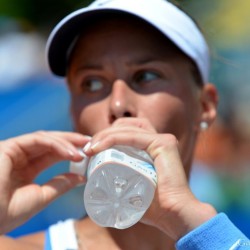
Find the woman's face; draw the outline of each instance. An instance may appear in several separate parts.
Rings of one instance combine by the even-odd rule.
[[[127,19],[104,21],[100,24],[94,25],[80,37],[72,53],[68,69],[67,77],[71,96],[71,108],[75,129],[79,132],[90,136],[112,125],[115,120],[124,117],[131,117],[146,118],[153,126],[158,133],[173,133],[179,141],[181,154],[184,161],[188,163],[191,159],[198,129],[201,119],[203,110],[201,100],[202,88],[197,87],[192,74],[193,65],[190,60],[176,49],[166,38],[150,27],[145,28],[144,24],[132,22]]]

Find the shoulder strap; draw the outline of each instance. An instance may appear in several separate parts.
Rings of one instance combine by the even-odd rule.
[[[76,250],[78,249],[78,245],[75,233],[74,222],[73,218],[68,220],[64,221],[57,222],[59,223],[50,226],[46,232],[45,243],[45,250]]]

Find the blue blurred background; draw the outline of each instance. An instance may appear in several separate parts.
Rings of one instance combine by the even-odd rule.
[[[211,80],[218,87],[220,96],[219,115],[214,125],[206,132],[202,133],[199,139],[195,156],[195,161],[190,183],[192,188],[199,199],[212,203],[218,210],[226,212],[231,219],[244,233],[250,237],[250,118],[249,110],[250,104],[250,69],[250,31],[249,27],[250,19],[250,1],[246,0],[182,0],[173,2],[178,4],[198,21],[210,45],[212,57]],[[72,130],[69,111],[69,96],[63,79],[52,76],[48,70],[45,59],[45,47],[46,39],[50,31],[59,20],[71,11],[79,7],[83,6],[92,1],[42,0],[0,0],[0,141],[13,136],[38,130]],[[45,229],[51,224],[69,217],[79,218],[85,215],[82,196],[84,187],[79,187],[69,192],[57,200],[21,227],[9,233],[12,237]],[[62,162],[47,170],[38,177],[36,182],[43,183],[58,173],[68,171],[69,162]]]

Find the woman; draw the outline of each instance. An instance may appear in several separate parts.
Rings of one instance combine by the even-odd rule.
[[[48,59],[51,70],[57,75],[66,77],[71,97],[71,111],[76,131],[91,138],[78,135],[50,132],[36,133],[1,143],[2,159],[8,167],[3,179],[5,192],[3,201],[2,233],[6,232],[20,224],[63,192],[84,181],[82,177],[71,174],[58,177],[42,187],[31,184],[36,174],[56,161],[67,160],[80,161],[82,157],[75,147],[84,146],[89,140],[91,145],[83,150],[89,157],[116,144],[133,146],[147,151],[152,158],[157,172],[158,180],[156,192],[152,204],[140,222],[125,230],[99,227],[87,217],[79,221],[67,221],[51,227],[47,232],[25,237],[16,241],[2,237],[0,246],[11,246],[11,249],[100,249],[190,249],[228,249],[241,238],[245,239],[222,213],[218,215],[212,206],[198,201],[189,189],[188,180],[196,139],[199,132],[210,125],[216,116],[217,93],[215,87],[208,82],[209,58],[206,42],[195,23],[183,12],[171,4],[162,0],[113,0],[109,1],[97,1],[89,7],[78,11],[65,18],[53,31],[48,42]],[[223,228],[224,241],[214,239]],[[18,167],[16,153],[22,160],[22,168]],[[25,190],[31,192],[28,200],[24,198]],[[25,145],[23,141],[28,141],[28,152]],[[29,145],[36,145],[40,150],[35,149]],[[32,167],[34,161],[39,163]]]

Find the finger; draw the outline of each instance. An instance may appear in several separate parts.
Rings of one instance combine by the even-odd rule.
[[[174,187],[182,187],[187,185],[187,181],[185,173],[179,151],[178,144],[176,137],[170,134],[162,134],[155,139],[151,142],[146,150],[154,160],[154,163],[156,167],[158,178],[158,182],[161,186]]]
[[[72,151],[74,151],[76,146],[77,147],[82,146],[89,140],[89,137],[76,133],[72,132],[61,132],[55,131],[49,132],[43,131],[39,131],[37,132],[28,134],[20,136],[1,142],[0,143],[0,147],[2,143],[3,144],[8,146],[10,144],[13,148],[16,142],[24,146],[27,150],[36,149],[36,146],[40,145],[48,146],[49,144],[49,140],[45,140],[49,138],[63,142],[62,144],[65,144],[65,148],[67,148]],[[4,150],[5,147],[1,148]],[[47,145],[46,144],[47,141]]]
[[[83,145],[86,144],[87,140],[88,142],[90,138],[91,137],[83,135],[79,133],[74,132],[70,132],[52,131],[47,132],[52,136],[60,137],[70,142],[76,146],[78,147]]]
[[[55,131],[57,132],[51,132],[39,131],[35,133],[36,138],[37,136],[37,141],[44,139],[44,141],[47,137],[48,141],[47,140],[48,144],[50,139],[52,141],[50,142],[56,141],[63,146],[73,153],[77,153],[76,147],[81,147],[84,145],[89,141],[89,137],[84,136],[76,133],[70,132],[61,132]],[[29,136],[33,136],[32,134]]]
[[[62,174],[64,175],[57,176],[48,182],[41,186],[35,184],[31,184],[18,189],[13,194],[9,207],[10,208],[8,214],[11,218],[19,218],[14,222],[19,225],[26,221],[35,214],[47,206],[47,205],[60,196],[76,186],[84,184],[86,181],[85,177],[72,174]]]
[[[49,154],[59,156],[63,160],[81,160],[82,158],[75,146],[68,142],[60,140],[61,139],[56,139],[52,136],[48,136],[48,134],[38,133],[27,135],[6,141],[5,146],[3,150],[11,159],[15,167],[19,168],[24,166],[34,159],[44,155]]]
[[[43,198],[43,205],[47,205],[48,204],[57,198],[71,189],[79,185],[82,185],[86,183],[86,177],[70,173],[67,173],[62,175],[54,177],[54,178],[42,186]]]
[[[53,140],[57,141],[60,145],[68,149],[71,153],[71,154],[78,155],[79,155],[79,151],[78,148],[82,148],[90,139],[89,137],[83,136],[79,134],[76,134],[75,138],[73,138],[74,133],[67,133],[53,132],[49,132],[51,133],[46,133],[43,135],[43,133],[40,135],[45,136],[47,136]]]
[[[129,133],[133,131],[135,134],[136,130],[140,135],[142,132],[149,133],[154,133],[156,132],[154,128],[147,119],[129,118],[120,118],[114,122],[112,126],[112,127],[107,128],[96,134],[92,139],[92,144],[107,137],[112,141],[114,139],[109,135],[113,135],[116,133],[122,133],[126,134],[127,137]],[[114,145],[111,141],[109,145]]]
[[[163,181],[167,178],[174,182],[175,180],[176,176],[180,176],[180,180],[182,184],[186,184],[186,179],[182,165],[178,147],[178,142],[175,136],[169,134],[165,134],[143,133],[139,130],[134,130],[118,129],[120,130],[115,130],[110,134],[103,137],[99,140],[99,138],[93,138],[97,141],[91,141],[91,144],[85,153],[88,154],[96,154],[102,151],[115,145],[123,145],[132,146],[146,151],[151,157],[154,161],[154,163],[157,167],[158,175],[161,176]],[[171,179],[171,175],[175,177]]]
[[[135,147],[139,149],[146,150],[150,142],[150,137],[153,141],[152,135],[153,134],[147,131],[143,131],[142,129],[133,127],[125,127],[123,128],[115,128],[106,130],[94,136],[89,145],[89,147],[85,148],[84,147],[84,152],[88,155],[99,153],[99,152],[111,147],[115,145],[125,145]]]

